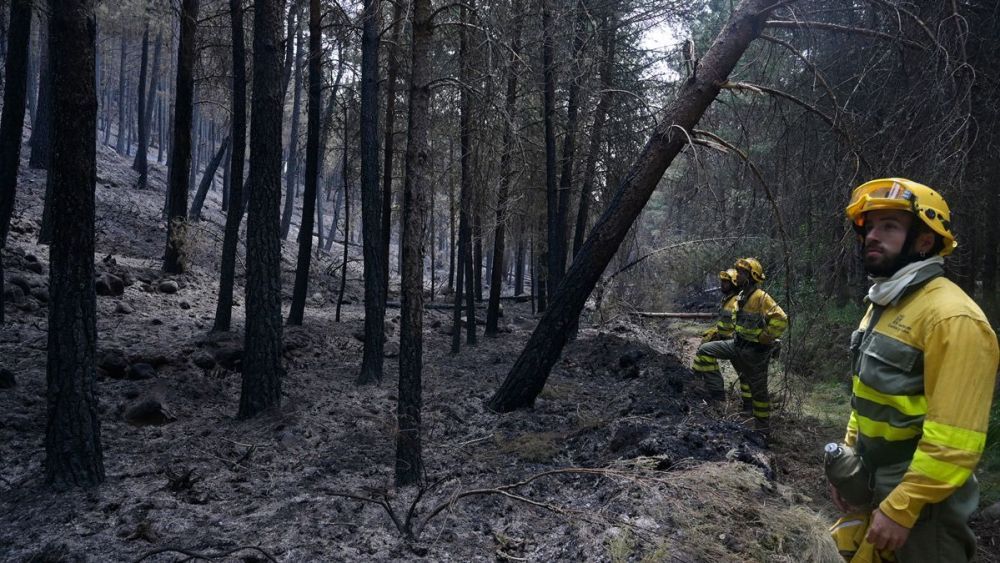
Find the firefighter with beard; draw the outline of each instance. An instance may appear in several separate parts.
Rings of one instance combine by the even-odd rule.
[[[850,415],[844,442],[859,455],[873,493],[870,517],[863,543],[904,562],[968,562],[975,554],[975,538],[967,522],[979,502],[978,484],[973,473],[984,448],[998,361],[998,340],[981,309],[958,286],[944,277],[943,260],[957,245],[952,229],[950,208],[934,189],[903,178],[871,180],[855,189],[846,212],[861,240],[865,268],[874,282],[868,293],[869,307],[851,341],[853,382]],[[834,503],[845,513],[865,508],[846,504],[836,488],[830,487]]]

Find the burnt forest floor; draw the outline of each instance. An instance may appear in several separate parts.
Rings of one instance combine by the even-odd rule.
[[[357,387],[363,317],[360,263],[352,262],[341,322],[335,322],[337,280],[328,274],[340,261],[340,245],[314,265],[304,326],[284,328],[286,371],[282,408],[248,421],[235,421],[239,397],[243,296],[238,286],[232,333],[210,335],[217,291],[222,225],[218,190],[209,195],[204,220],[192,230],[189,274],[164,277],[159,268],[166,231],[161,220],[164,168],[153,166],[150,190],[135,191],[127,160],[99,147],[97,272],[116,296],[98,296],[99,398],[107,482],[92,490],[54,491],[43,484],[48,247],[35,245],[45,176],[24,166],[10,243],[4,253],[8,289],[7,322],[0,330],[0,367],[13,373],[17,386],[0,390],[0,561],[132,561],[160,549],[145,561],[181,561],[197,554],[233,561],[584,561],[838,561],[824,530],[834,518],[820,470],[822,444],[840,437],[841,426],[802,415],[778,414],[772,447],[762,449],[731,398],[726,409],[709,408],[688,369],[694,340],[681,324],[645,324],[619,320],[595,326],[586,316],[533,409],[499,416],[482,405],[499,385],[537,322],[527,303],[507,302],[500,335],[450,355],[450,311],[426,311],[423,386],[423,439],[427,486],[397,490],[393,485],[395,415],[399,314],[388,309],[385,377],[381,385]],[[289,241],[282,261],[285,313],[290,296],[295,248]],[[994,549],[980,560],[998,561],[993,533]]]

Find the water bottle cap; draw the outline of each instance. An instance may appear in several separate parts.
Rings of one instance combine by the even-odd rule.
[[[841,446],[837,443],[829,443],[824,447],[824,451],[828,454],[832,454],[837,453]]]

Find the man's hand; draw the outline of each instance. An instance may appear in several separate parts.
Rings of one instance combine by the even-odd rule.
[[[853,511],[851,506],[841,497],[837,489],[830,483],[828,483],[829,490],[832,502],[837,508],[837,509],[846,514]]]
[[[893,551],[897,550],[903,546],[907,540],[911,530],[897,523],[884,514],[880,509],[876,508],[873,512],[868,532],[866,538],[876,549]]]
[[[766,332],[761,332],[758,338],[758,343],[765,345],[769,345],[773,343],[775,338]]]

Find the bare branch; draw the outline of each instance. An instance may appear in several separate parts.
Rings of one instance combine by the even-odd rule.
[[[795,21],[769,20],[765,22],[765,27],[792,29],[815,29],[843,33],[849,33],[873,37],[893,42],[897,42],[905,46],[924,51],[930,50],[927,47],[917,42],[878,31],[869,29],[852,27],[831,23],[812,21]]]

